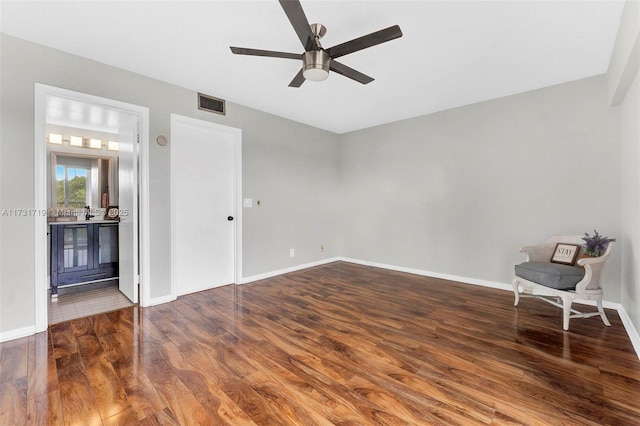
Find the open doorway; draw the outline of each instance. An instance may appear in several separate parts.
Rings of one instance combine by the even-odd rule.
[[[49,86],[37,84],[35,104],[35,171],[36,208],[44,213],[36,218],[36,330],[43,331],[52,317],[52,300],[61,301],[59,294],[65,293],[77,300],[80,290],[98,290],[113,286],[130,303],[138,303],[139,293],[144,299],[148,291],[147,274],[148,221],[141,221],[140,217],[148,217],[148,188],[147,184],[148,112],[147,108]],[[93,313],[88,302],[85,309],[72,309],[80,315]],[[109,305],[94,300],[93,306],[104,305],[108,311]],[[122,303],[113,305],[116,310]]]

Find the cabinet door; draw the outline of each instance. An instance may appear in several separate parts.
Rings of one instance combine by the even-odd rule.
[[[98,242],[94,245],[95,250],[94,255],[95,262],[94,267],[99,268],[117,266],[119,249],[118,244],[118,224],[95,224],[94,236]]]
[[[58,236],[58,272],[66,272],[85,271],[93,268],[94,258],[93,250],[91,250],[93,235],[93,228],[89,225],[63,225],[62,236]]]

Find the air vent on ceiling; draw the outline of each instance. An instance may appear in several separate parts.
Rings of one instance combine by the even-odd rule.
[[[225,115],[226,111],[225,106],[225,100],[214,97],[200,93],[198,93],[198,109],[215,113]]]

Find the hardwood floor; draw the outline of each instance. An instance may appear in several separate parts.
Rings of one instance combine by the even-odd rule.
[[[52,325],[47,332],[0,344],[0,424],[132,425],[177,424],[341,425],[384,424],[466,425],[479,424],[576,425],[638,425],[640,421],[640,364],[616,311],[606,310],[613,327],[605,327],[598,318],[572,320],[569,333],[561,330],[561,311],[541,301],[525,298],[516,310],[509,292],[339,262],[244,285],[227,286],[181,297],[174,302],[149,308],[133,307]]]

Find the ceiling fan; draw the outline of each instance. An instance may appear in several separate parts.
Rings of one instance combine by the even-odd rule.
[[[301,54],[236,47],[229,47],[234,54],[271,57],[302,60],[303,64],[302,68],[290,83],[288,87],[300,87],[305,80],[320,81],[327,79],[330,70],[364,84],[370,83],[374,79],[335,60],[336,58],[401,37],[402,32],[399,26],[395,25],[387,28],[326,49],[321,46],[320,39],[326,34],[326,28],[320,24],[309,24],[299,0],[278,0],[303,45],[305,52]]]

